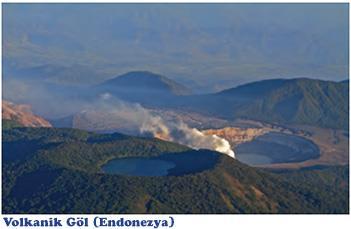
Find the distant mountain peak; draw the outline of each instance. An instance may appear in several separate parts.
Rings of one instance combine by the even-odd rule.
[[[130,88],[137,91],[155,91],[162,92],[167,94],[176,95],[187,95],[191,93],[191,90],[185,86],[160,74],[158,74],[148,71],[131,71],[116,77],[108,80],[101,84],[100,86],[107,87],[112,87],[117,88],[126,89]]]

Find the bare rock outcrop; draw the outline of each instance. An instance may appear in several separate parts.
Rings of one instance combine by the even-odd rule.
[[[32,113],[31,108],[29,105],[25,105],[23,104],[17,105],[11,102],[7,101],[2,101],[2,119],[8,120],[12,120],[23,126],[28,127],[52,127],[52,126],[48,121],[43,118]]]

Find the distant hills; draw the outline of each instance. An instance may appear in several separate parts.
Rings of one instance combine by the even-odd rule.
[[[112,134],[96,134],[74,129],[39,128],[9,128],[2,131],[3,160],[2,172],[3,176],[2,207],[3,214],[24,213],[93,213],[97,214],[108,213],[348,213],[348,166],[344,166],[276,174],[260,169],[252,168],[222,154],[218,154],[218,159],[213,168],[185,175],[152,177],[137,177],[107,174],[101,171],[101,165],[114,158],[125,157],[149,157],[174,153],[181,154],[189,152],[189,148],[176,144],[155,139],[130,137],[116,133]]]
[[[188,87],[166,77],[162,75],[146,71],[132,71],[93,86],[80,87],[71,85],[44,84],[39,80],[27,82],[33,90],[40,85],[40,90],[21,98],[21,100],[28,98],[28,103],[35,106],[37,102],[42,114],[47,112],[44,107],[50,106],[49,111],[61,112],[66,110],[57,107],[56,103],[67,104],[61,108],[69,107],[69,112],[62,112],[61,118],[68,117],[80,112],[83,108],[82,104],[89,104],[97,102],[97,98],[107,96],[106,98],[115,97],[128,102],[139,103],[145,107],[155,109],[173,109],[194,112],[224,119],[231,121],[240,118],[284,124],[302,124],[329,128],[348,129],[349,117],[349,87],[348,80],[337,82],[304,78],[290,79],[274,79],[254,82],[227,89],[217,93],[193,95]],[[70,106],[69,101],[75,100],[75,106]],[[10,94],[12,90],[6,89]]]
[[[99,80],[104,79],[108,76],[106,73],[102,73],[94,68],[84,65],[74,65],[70,66],[46,64],[42,65],[30,67],[20,68],[11,68],[6,72],[6,76],[15,77],[21,80],[28,80],[35,81],[43,83],[53,83],[61,85],[74,85],[78,86],[87,85],[91,85],[96,84]]]
[[[123,90],[132,90],[132,92],[136,93],[139,91],[143,91],[146,93],[163,93],[173,95],[186,95],[191,94],[191,90],[183,85],[172,80],[162,75],[161,75],[146,71],[133,71],[114,78],[106,81],[98,86],[106,89]],[[111,91],[115,93],[117,91]]]
[[[3,68],[9,65],[17,67],[30,67],[44,64],[69,66],[84,65],[94,70],[101,69],[110,75],[114,72],[127,72],[133,69],[154,69],[167,75],[180,75],[176,78],[188,79],[190,78],[199,84],[197,89],[205,88],[211,91],[240,83],[281,75],[289,77],[308,74],[327,79],[332,76],[336,79],[341,79],[348,75],[349,66],[348,9],[347,4],[324,5],[320,4],[282,5],[278,4],[260,5],[249,4],[201,5],[85,5],[29,5],[20,6],[12,5],[4,5],[3,44]],[[84,74],[76,74],[81,84],[85,83],[90,77]],[[91,20],[94,23],[85,23]]]
[[[270,122],[281,124],[302,124],[329,128],[348,129],[349,117],[349,87],[348,80],[337,82],[304,78],[288,79],[274,79],[254,82],[242,85],[212,94],[207,94],[193,95],[187,87],[180,84],[163,76],[149,72],[143,71],[130,72],[109,80],[94,87],[92,91],[100,95],[104,93],[108,93],[125,101],[140,103],[144,106],[156,109],[174,109],[195,112],[230,120],[241,118]]]
[[[284,80],[282,79],[261,81],[247,84],[223,91],[213,95],[218,98],[215,101],[219,103],[224,107],[232,107],[227,116],[252,119],[280,123],[289,123],[302,124],[334,128],[347,129],[349,121],[349,84],[342,82],[335,82],[301,78],[302,79],[294,79]]]
[[[340,81],[341,83],[345,83],[349,84],[349,79],[344,80]]]

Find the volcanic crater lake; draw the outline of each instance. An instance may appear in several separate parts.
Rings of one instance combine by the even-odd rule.
[[[286,163],[300,162],[320,157],[320,151],[317,145],[316,145],[311,141],[302,137],[297,136],[288,134],[278,133],[271,132],[264,135],[258,137],[252,141],[243,143],[239,145],[235,148],[236,158],[240,161],[250,165],[261,165],[265,164]]]
[[[133,176],[177,176],[196,173],[213,168],[217,162],[220,155],[221,154],[206,150],[202,150],[194,151],[196,150],[179,153],[170,153],[155,157],[127,157],[114,159],[108,162],[104,165],[102,167],[103,172],[110,174],[124,175]]]

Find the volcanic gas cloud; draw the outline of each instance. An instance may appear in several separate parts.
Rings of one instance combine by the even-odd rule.
[[[196,149],[203,148],[215,150],[222,153],[229,155],[231,157],[235,158],[235,155],[228,141],[216,135],[206,135],[199,130],[195,128],[191,128],[183,122],[179,120],[179,123],[165,123],[162,118],[158,116],[154,117],[151,116],[149,120],[148,118],[142,125],[140,130],[142,134],[146,132],[152,133],[154,137],[169,141],[176,142]]]
[[[99,105],[92,109],[101,111],[108,115],[110,121],[116,120],[116,122],[122,120],[132,126],[136,127],[142,135],[148,134],[160,139],[174,142],[188,146],[195,149],[199,149],[201,148],[214,150],[228,155],[231,157],[235,158],[235,154],[231,147],[230,143],[226,140],[214,134],[205,134],[198,129],[189,127],[188,125],[181,121],[175,122],[166,122],[163,118],[158,115],[153,114],[139,104],[133,104],[125,102],[112,97],[107,93],[100,96]]]

